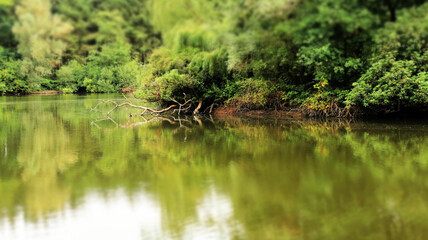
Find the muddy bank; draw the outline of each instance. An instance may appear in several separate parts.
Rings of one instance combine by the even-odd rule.
[[[296,109],[284,110],[274,110],[270,109],[262,110],[257,110],[239,109],[235,107],[219,107],[214,110],[213,113],[216,116],[222,116],[220,117],[229,116],[242,116],[256,118],[263,118],[270,117],[274,118],[295,119],[301,119],[307,117],[303,113]]]
[[[53,90],[49,90],[47,91],[33,91],[27,92],[23,95],[57,95],[62,93],[59,91]]]
[[[299,108],[295,108],[276,110],[270,109],[252,110],[235,107],[230,107],[222,106],[213,110],[213,115],[224,118],[229,116],[238,117],[265,118],[288,119],[301,119],[305,118],[326,119],[353,119],[376,120],[424,120],[428,119],[428,109],[417,109],[413,108],[409,109],[405,109],[400,111],[390,112],[378,110],[377,111],[368,109],[353,109],[349,114],[335,115],[334,114],[328,115],[323,114],[323,112],[313,112]]]

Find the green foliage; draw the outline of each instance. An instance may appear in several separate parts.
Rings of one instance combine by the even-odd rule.
[[[272,83],[259,79],[253,79],[249,78],[251,79],[246,79],[241,81],[237,81],[237,85],[238,89],[237,93],[233,99],[229,100],[229,104],[235,104],[252,108],[263,107],[267,105],[269,98],[273,91]]]
[[[84,80],[86,74],[86,70],[84,66],[76,61],[77,60],[73,60],[66,65],[62,67],[58,70],[57,74],[60,85],[61,90],[65,93],[71,93],[76,92],[80,89],[78,88],[83,86],[83,78]]]
[[[3,94],[5,93],[22,92],[29,89],[24,75],[20,73],[21,63],[15,60],[11,57],[9,52],[1,47],[0,48],[0,93]]]
[[[150,21],[154,27],[163,33],[164,35],[171,31],[174,31],[190,22],[197,22],[199,26],[208,23],[216,23],[222,18],[221,5],[224,5],[226,1],[218,0],[210,1],[188,0],[149,0],[148,3],[151,18]]]
[[[20,73],[20,62],[12,60],[10,61],[4,62],[1,64],[0,71],[0,93],[10,93],[17,92],[17,93],[26,91],[29,87],[26,82],[25,80],[25,76]]]
[[[327,117],[332,116],[340,116],[345,110],[349,111],[349,108],[341,108],[337,105],[344,101],[348,93],[347,90],[336,89],[332,89],[326,79],[324,79],[318,83],[313,86],[317,91],[309,96],[305,97],[300,106],[311,116],[323,116]]]
[[[0,0],[0,6],[3,5],[8,6],[13,5],[13,0]]]
[[[40,81],[45,77],[51,77],[53,67],[59,64],[61,60],[61,56],[66,47],[65,43],[62,41],[71,31],[73,27],[69,24],[62,21],[59,15],[51,14],[51,6],[49,0],[21,0],[16,9],[18,19],[13,28],[13,32],[19,43],[18,47],[18,51],[22,56],[22,72],[28,76],[28,82],[31,88],[36,89],[40,88]]]
[[[213,100],[222,96],[222,90],[227,83],[228,72],[227,69],[227,54],[222,49],[208,52],[195,48],[187,48],[182,51],[177,51],[161,48],[153,53],[141,76],[141,86],[139,91],[139,95],[144,98],[151,100],[159,100],[168,101],[172,98],[179,100],[186,98],[195,100],[200,98]]]
[[[310,110],[319,111],[326,111],[330,106],[333,99],[332,97],[332,93],[331,92],[327,90],[328,84],[328,82],[325,78],[324,80],[314,85],[314,88],[318,91],[311,96],[305,99],[305,100],[302,104],[303,107]]]
[[[98,50],[94,50],[90,52],[88,57],[88,61],[95,65],[104,66],[113,66],[117,65],[122,64],[131,60],[130,54],[130,50],[131,46],[129,44],[115,43],[107,44],[102,46],[100,51]]]
[[[329,0],[325,1],[317,1],[313,2],[303,1],[295,9],[292,14],[296,16],[285,22],[278,25],[276,31],[290,36],[298,47],[297,55],[298,59],[296,63],[306,68],[306,75],[313,76],[313,80],[320,82],[327,78],[333,87],[349,87],[351,82],[355,81],[364,70],[364,62],[362,59],[365,48],[371,44],[370,39],[370,32],[379,22],[378,17],[372,13],[362,4],[358,1],[354,0],[350,1],[340,0]]]
[[[9,6],[5,6],[0,4],[0,45],[4,47],[11,48],[15,47],[17,43],[16,42],[12,32],[12,29],[15,19],[13,15],[13,8]]]
[[[379,30],[375,38],[376,43],[371,60],[371,66],[365,74],[354,84],[354,88],[348,98],[348,104],[361,104],[366,107],[371,106],[388,107],[385,109],[393,109],[398,110],[402,107],[419,106],[426,106],[428,103],[428,37],[428,18],[426,13],[428,10],[428,3],[417,8],[411,8],[403,11],[399,14],[397,23],[389,23],[383,28]]]
[[[61,0],[52,1],[53,9],[49,0],[21,0],[19,5],[0,4],[0,43],[7,51],[12,65],[8,71],[15,78],[24,79],[31,90],[56,88],[64,92],[116,92],[123,88],[138,89],[138,95],[148,100],[167,102],[173,98],[177,100],[192,99],[209,103],[229,101],[251,107],[270,107],[299,106],[308,110],[322,112],[334,105],[342,109],[346,106],[375,107],[398,110],[402,107],[428,107],[426,85],[427,47],[426,0],[399,1],[393,0],[316,0],[312,1],[292,0]],[[14,61],[19,61],[22,77],[16,75]],[[325,84],[323,88],[313,88]]]
[[[113,44],[109,44],[103,45],[100,51],[96,50],[92,50],[88,57],[88,62],[85,64],[78,63],[75,59],[64,66],[58,71],[58,79],[62,91],[66,93],[79,92],[77,91],[98,92],[116,92],[125,87],[134,87],[140,72],[140,67],[137,61],[131,59],[130,52],[132,47],[128,44],[111,43]]]
[[[98,0],[58,0],[58,4],[54,8],[59,12],[69,21],[73,24],[75,30],[67,39],[69,42],[67,57],[72,59],[76,59],[82,62],[86,61],[86,57],[88,52],[105,44],[118,42],[131,44],[133,52],[137,53],[143,61],[145,56],[154,48],[160,44],[159,36],[153,30],[149,22],[149,15],[145,0],[106,0],[102,1]]]
[[[172,39],[173,41],[169,43],[173,49],[180,50],[188,48],[195,48],[207,51],[212,50],[218,47],[216,43],[216,39],[215,32],[213,32],[213,29],[205,28],[199,26],[195,26],[191,25],[187,26],[181,28],[173,33]]]

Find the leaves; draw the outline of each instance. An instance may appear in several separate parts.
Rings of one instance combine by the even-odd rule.
[[[28,80],[30,87],[36,89],[40,87],[40,82],[43,77],[51,77],[51,70],[55,65],[60,63],[62,53],[66,49],[66,45],[63,39],[72,31],[73,27],[69,23],[63,22],[59,16],[51,13],[51,6],[49,0],[21,0],[16,9],[18,19],[13,28],[13,32],[19,43],[18,47],[18,51],[22,56],[22,72],[28,76]]]
[[[0,0],[0,5],[4,5],[9,6],[13,5],[13,0]]]
[[[427,73],[427,68],[428,60],[426,52],[428,51],[428,19],[426,13],[428,10],[428,3],[417,8],[411,8],[401,12],[397,22],[387,24],[384,28],[380,29],[375,37],[376,44],[373,50],[373,54],[371,60],[371,66],[354,85],[354,88],[348,97],[348,104],[361,104],[366,107],[372,106],[385,106],[389,109],[399,110],[401,107],[420,106],[425,106],[428,102]]]
[[[201,99],[207,102],[231,100],[245,104],[253,103],[259,107],[296,105],[308,109],[320,109],[334,101],[340,108],[354,106],[375,108],[379,107],[387,110],[410,106],[417,107],[426,106],[426,89],[424,80],[428,69],[427,32],[427,3],[423,0],[396,1],[352,0],[316,0],[312,1],[278,0],[212,0],[208,1],[190,0],[56,0],[52,10],[49,0],[22,0],[17,7],[17,20],[13,14],[11,6],[0,6],[0,39],[10,61],[19,60],[22,77],[15,77],[26,82],[31,89],[57,88],[67,92],[115,92],[125,87],[137,88],[141,97],[153,101],[169,101],[170,97],[179,100],[183,98]],[[8,74],[15,76],[15,69],[8,69]],[[326,82],[327,86],[320,88],[313,88]],[[13,36],[11,29],[15,24]]]

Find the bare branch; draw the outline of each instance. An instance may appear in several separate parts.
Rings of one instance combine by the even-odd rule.
[[[171,111],[171,114],[178,114],[179,117],[181,113],[189,113],[192,106],[192,99],[187,100],[184,98],[185,101],[182,103],[176,100],[177,99],[170,98],[171,102],[175,103],[166,108],[159,110],[139,105],[132,103],[130,99],[122,93],[122,95],[126,101],[122,103],[112,100],[104,100],[100,102],[93,108],[91,108],[91,111],[103,112],[97,108],[102,104],[112,104],[115,106],[111,110],[106,113],[107,116],[111,116],[109,115],[118,108],[124,107],[127,111],[130,117],[134,116],[133,115],[129,108],[142,109],[141,113],[136,115],[142,116],[146,114],[147,115],[157,116],[166,112]],[[199,105],[198,106],[193,113],[197,113],[201,107],[203,101],[199,101]]]
[[[198,105],[194,111],[193,114],[194,115],[198,114],[201,107],[202,107],[202,103],[203,103],[202,99],[199,99],[198,101]]]
[[[111,103],[115,105],[115,106],[106,114],[109,115],[115,110],[118,108],[122,107],[127,106],[134,108],[145,110],[141,113],[141,115],[145,113],[146,111],[150,111],[152,113],[163,113],[168,111],[177,106],[178,105],[172,105],[167,108],[159,110],[157,110],[150,108],[133,104],[129,102],[122,103],[120,104],[115,101],[111,100],[103,100],[95,106],[92,110],[95,111],[97,107],[101,104]]]
[[[123,92],[122,95],[129,103],[132,103],[126,96]]]

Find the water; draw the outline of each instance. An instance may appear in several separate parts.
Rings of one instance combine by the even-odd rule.
[[[92,95],[88,96],[48,96],[0,97],[0,240],[33,239],[221,239],[425,239],[428,234],[428,126],[422,122],[395,122],[387,123],[336,121],[224,118],[145,119],[137,117],[129,118],[125,108],[113,113],[110,120],[97,111],[89,111],[102,99],[119,99],[114,95]],[[106,111],[113,106],[102,106],[100,110]]]

